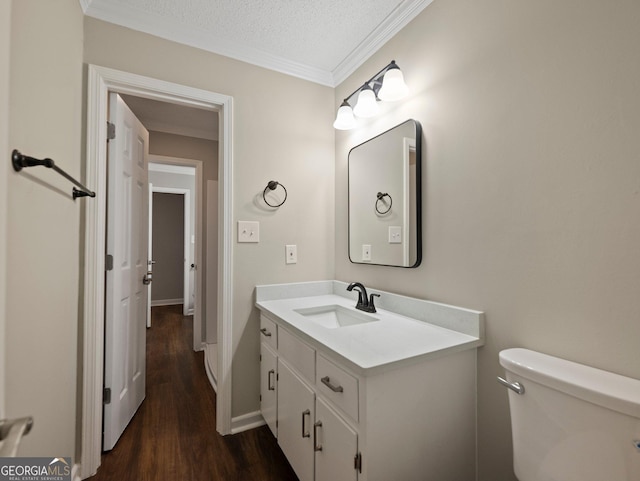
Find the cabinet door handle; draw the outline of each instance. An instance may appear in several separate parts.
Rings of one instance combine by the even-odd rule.
[[[275,370],[271,369],[273,370],[268,371],[268,390],[274,390],[275,392],[275,387],[272,382],[272,375],[275,375]]]
[[[314,451],[319,452],[317,451],[322,451],[323,447],[322,448],[322,444],[318,443],[318,435],[317,428],[322,427],[322,423],[321,421],[317,421],[314,425]]]
[[[339,385],[337,386],[336,386],[332,384],[329,376],[324,376],[326,377],[321,378],[321,382],[334,392],[340,392],[340,393],[344,391],[343,387]]]
[[[311,413],[309,409],[308,409],[302,412],[302,437],[305,438],[310,438],[311,436],[309,431],[305,431],[305,416],[309,415],[309,418]]]
[[[267,337],[271,337],[272,335],[268,330],[267,328],[261,328],[260,331],[263,335]]]

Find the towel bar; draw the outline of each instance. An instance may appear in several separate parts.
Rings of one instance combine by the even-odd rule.
[[[10,420],[0,420],[0,457],[15,457],[20,443],[23,436],[28,435],[33,426],[33,417],[24,417]]]
[[[24,167],[43,166],[52,169],[80,188],[82,190],[79,190],[74,187],[72,191],[72,196],[74,200],[79,197],[94,197],[96,196],[95,192],[91,191],[76,180],[55,164],[53,160],[49,158],[42,159],[38,159],[21,154],[17,149],[14,149],[12,153],[12,164],[15,171],[17,172],[21,171]]]

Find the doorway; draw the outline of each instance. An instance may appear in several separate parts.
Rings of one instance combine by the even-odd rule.
[[[175,188],[157,187],[150,182],[151,197],[150,208],[150,257],[153,263],[153,283],[149,285],[151,301],[151,307],[177,305],[181,305],[183,316],[193,315],[195,299],[194,287],[191,278],[191,270],[195,268],[191,251],[190,191],[186,189]],[[150,327],[149,321],[146,327]]]
[[[202,174],[201,161],[191,161],[150,155],[149,170],[150,196],[150,257],[153,261],[154,281],[151,285],[151,306],[183,304],[183,315],[194,315],[194,351],[202,348],[202,314],[200,294],[203,277],[200,273],[203,269],[202,234],[201,194]],[[214,267],[217,272],[217,261]]]
[[[232,352],[231,332],[232,318],[232,182],[232,97],[98,66],[90,65],[88,71],[86,179],[89,185],[94,185],[97,193],[95,204],[87,205],[85,223],[83,333],[83,368],[81,447],[82,478],[95,473],[100,463],[101,450],[104,323],[104,274],[105,264],[104,251],[106,204],[106,154],[107,132],[104,127],[107,121],[107,100],[109,92],[121,93],[204,109],[218,111],[220,119],[218,179],[220,183],[218,198],[219,225],[218,266],[218,368],[219,372],[217,404],[216,429],[221,435],[231,432],[231,374]]]
[[[193,293],[194,299],[192,312],[188,309],[182,313],[188,315],[193,314],[194,323],[193,336],[193,349],[197,351],[205,348],[204,330],[203,321],[210,313],[205,313],[208,299],[205,293],[208,289],[207,285],[208,280],[206,274],[209,268],[209,259],[213,258],[213,274],[216,278],[219,273],[218,266],[218,251],[205,252],[204,225],[208,227],[211,219],[203,208],[202,191],[204,172],[203,161],[153,154],[149,155],[149,179],[151,184],[150,191],[175,192],[189,191],[188,196],[190,227],[187,227],[185,217],[185,235],[184,240],[185,246],[191,246],[190,252],[185,249],[184,258],[190,260],[184,264],[184,271],[185,284]],[[217,217],[214,221],[216,236],[222,227],[217,224]],[[191,293],[184,290],[182,296],[186,299],[191,298]],[[183,305],[188,308],[188,302]]]

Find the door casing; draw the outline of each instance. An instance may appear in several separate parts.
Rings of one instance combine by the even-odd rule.
[[[218,366],[220,375],[218,381],[216,430],[222,435],[231,433],[232,299],[232,262],[233,258],[232,227],[232,135],[233,97],[95,65],[89,65],[87,91],[87,148],[85,161],[86,183],[97,193],[92,203],[85,203],[84,241],[83,346],[82,412],[80,458],[82,479],[91,476],[96,472],[101,460],[103,368],[104,362],[104,314],[106,201],[107,129],[108,93],[113,92],[217,111],[220,119],[218,177],[220,181],[219,204],[218,303]]]

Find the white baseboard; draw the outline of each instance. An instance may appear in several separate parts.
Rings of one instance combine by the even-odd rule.
[[[259,410],[254,412],[249,413],[239,416],[232,418],[231,423],[231,434],[234,434],[253,429],[266,424],[266,423]]]
[[[182,305],[184,301],[183,297],[176,299],[153,300],[151,302],[151,307],[161,306],[178,305]]]

